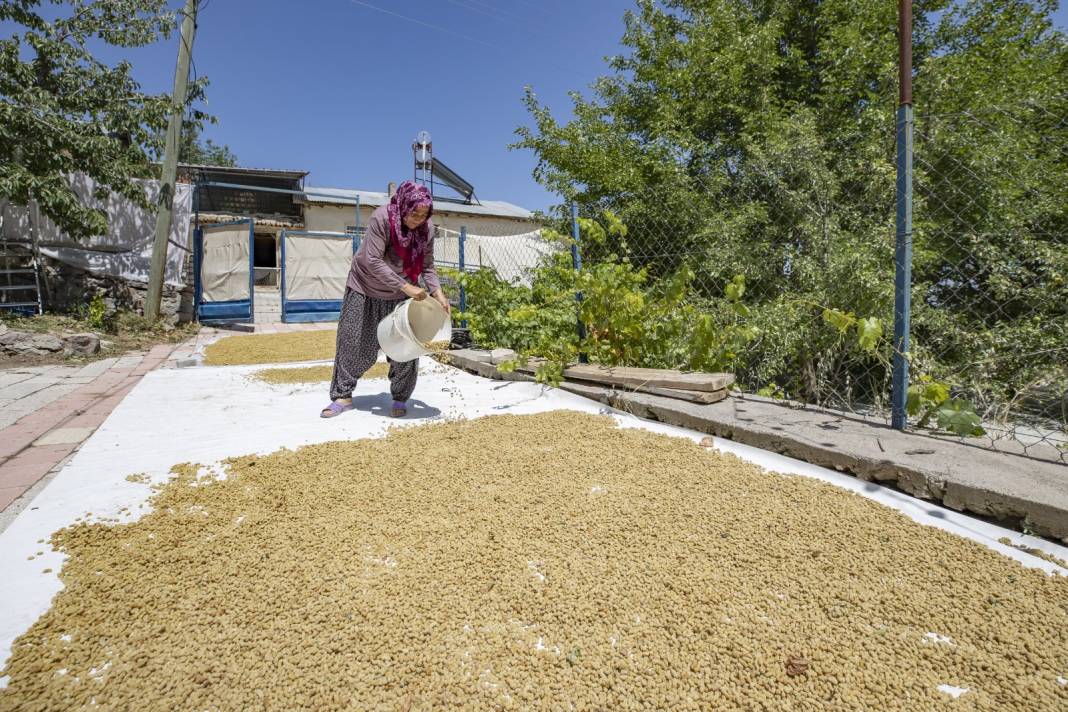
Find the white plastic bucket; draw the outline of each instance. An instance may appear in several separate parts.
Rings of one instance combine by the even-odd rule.
[[[380,347],[387,357],[399,362],[410,361],[430,353],[424,345],[436,340],[444,340],[441,335],[452,333],[446,312],[437,301],[431,298],[427,298],[420,301],[409,299],[404,302],[378,324],[377,333]]]

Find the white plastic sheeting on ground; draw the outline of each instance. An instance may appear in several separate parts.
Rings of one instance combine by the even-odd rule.
[[[343,300],[348,275],[353,257],[353,236],[341,234],[334,236],[294,233],[285,233],[285,287],[287,300]]]
[[[467,234],[465,241],[464,270],[491,269],[502,279],[511,283],[530,286],[530,272],[541,263],[545,256],[561,249],[559,244],[545,240],[539,231],[513,235],[483,235]],[[438,265],[459,268],[459,232],[439,227],[435,243],[435,261]]]
[[[116,517],[125,506],[136,512],[150,493],[148,485],[126,481],[129,474],[145,473],[155,482],[165,481],[172,465],[193,461],[210,467],[226,457],[270,452],[325,441],[380,437],[399,422],[387,417],[391,402],[385,380],[361,380],[354,395],[356,410],[329,420],[320,419],[319,411],[328,401],[326,384],[272,386],[250,378],[251,373],[269,366],[156,370],[147,375],[55,478],[0,536],[0,659],[7,660],[12,642],[48,608],[52,596],[63,587],[57,576],[64,557],[38,542],[90,511],[93,519]],[[419,384],[404,425],[414,426],[433,419],[533,413],[564,409],[613,415],[620,425],[701,441],[703,434],[647,421],[606,408],[590,400],[534,384],[485,380],[423,359]],[[978,542],[1031,567],[1068,574],[1053,564],[996,541],[1004,536],[1068,560],[1068,548],[1004,529],[872,483],[727,440],[713,438],[714,446],[772,471],[820,479],[894,508],[922,524],[933,526]],[[39,550],[45,554],[28,561]]]
[[[249,222],[236,223],[238,224],[219,226],[207,226],[202,229],[203,251],[201,259],[201,276],[202,302],[221,302],[250,299],[251,240]]]
[[[43,255],[100,276],[108,276],[147,283],[151,258],[156,218],[154,209],[146,210],[124,196],[113,194],[103,200],[95,199],[96,183],[86,175],[76,174],[71,178],[72,189],[84,204],[104,210],[108,220],[108,233],[76,242],[32,205],[28,207],[5,203],[2,210],[2,235],[5,240],[30,240],[33,227],[38,227],[40,250]],[[165,273],[166,284],[184,286],[183,267],[191,249],[192,185],[178,183],[174,197],[172,219]],[[159,181],[142,181],[151,204],[155,204],[159,194]]]

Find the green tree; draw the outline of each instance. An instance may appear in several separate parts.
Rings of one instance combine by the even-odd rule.
[[[0,193],[18,204],[36,200],[42,212],[73,237],[85,237],[106,232],[106,215],[81,202],[69,186],[68,177],[77,171],[94,178],[101,197],[115,192],[146,206],[145,189],[133,179],[151,174],[151,161],[159,156],[171,101],[168,95],[145,95],[131,75],[131,65],[124,61],[112,67],[94,58],[88,45],[95,40],[119,47],[140,47],[171,36],[176,16],[166,10],[166,0],[66,0],[63,16],[49,20],[41,10],[41,0],[0,0],[0,21],[15,23],[17,30],[0,42]],[[187,98],[191,103],[203,97],[204,80],[193,83]],[[190,121],[197,126],[208,117],[202,111],[190,110]]]
[[[227,145],[218,145],[210,139],[201,141],[200,128],[196,122],[186,121],[183,126],[181,140],[179,146],[179,162],[191,164],[231,167],[237,165],[237,157]]]
[[[714,304],[737,274],[745,275],[750,325],[760,332],[736,362],[740,378],[748,385],[781,384],[790,396],[823,403],[876,402],[888,394],[889,341],[873,351],[875,326],[892,320],[897,57],[896,2],[887,0],[644,0],[625,16],[625,54],[610,60],[611,73],[594,83],[590,97],[572,93],[573,119],[561,124],[529,89],[526,98],[533,125],[519,129],[518,147],[534,151],[538,182],[580,205],[584,216],[611,211],[627,226],[630,261],[662,284],[684,267],[696,273],[690,301]],[[916,0],[915,12],[915,99],[918,121],[914,340],[919,367],[993,404],[1015,398],[1028,383],[1054,377],[1065,353],[1068,257],[1068,42],[1050,24],[1053,1],[995,0]],[[603,247],[583,244],[584,258],[594,263],[620,250],[610,239]],[[1020,357],[1034,350],[1047,353],[1027,359],[1027,375],[1019,375]],[[861,331],[861,338],[843,338],[842,324]],[[993,357],[1001,367],[977,369],[974,364]]]

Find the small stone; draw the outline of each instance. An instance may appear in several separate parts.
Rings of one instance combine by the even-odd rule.
[[[39,334],[33,337],[32,342],[35,347],[42,350],[51,351],[57,351],[63,348],[63,342],[59,337],[53,334]]]
[[[789,676],[798,676],[804,674],[808,669],[810,665],[810,661],[806,658],[798,656],[789,656],[786,661],[786,671]]]
[[[58,351],[63,348],[63,343],[56,335],[45,333],[39,334],[14,330],[10,330],[0,336],[0,350],[8,354],[23,355],[27,354],[34,355],[43,355]]]
[[[80,333],[65,337],[63,340],[63,347],[65,352],[69,354],[80,355],[92,355],[99,352],[101,348],[101,340],[95,334],[89,333]]]
[[[3,331],[0,331],[0,346],[7,346],[29,338],[30,335],[26,332],[10,329],[9,330],[5,323]]]

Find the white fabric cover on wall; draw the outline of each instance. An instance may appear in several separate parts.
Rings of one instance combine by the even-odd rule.
[[[146,211],[125,197],[113,194],[101,201],[92,196],[97,184],[86,175],[76,174],[71,177],[72,188],[84,204],[105,210],[108,217],[108,233],[83,240],[75,240],[64,233],[49,219],[41,214],[39,229],[40,250],[43,255],[100,276],[108,276],[147,283],[155,228],[155,209]],[[165,283],[184,287],[183,267],[190,250],[190,226],[192,218],[192,185],[177,184],[165,271]],[[2,236],[8,240],[29,240],[31,235],[30,211],[26,207],[4,203],[2,213]],[[154,180],[138,181],[143,184],[150,200],[154,204],[159,192],[159,182]]]
[[[202,302],[220,302],[250,299],[250,232],[248,222],[236,225],[221,227],[203,227],[203,257],[201,265]]]
[[[484,268],[493,269],[500,278],[511,283],[530,286],[529,272],[540,264],[544,256],[559,250],[560,246],[542,239],[540,230],[516,235],[483,235],[467,234],[465,242],[465,270]],[[437,265],[457,268],[459,259],[459,232],[440,228],[435,243],[435,261]]]
[[[352,236],[334,238],[330,237],[287,234],[285,248],[285,287],[287,300],[343,300],[348,275],[353,257],[353,243]]]

